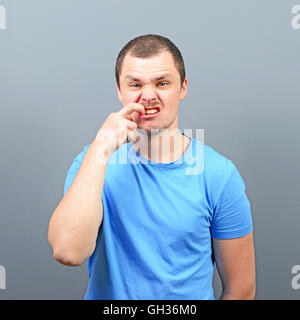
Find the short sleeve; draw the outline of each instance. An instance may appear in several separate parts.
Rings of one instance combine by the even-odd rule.
[[[212,236],[218,239],[228,239],[241,237],[250,233],[253,229],[251,213],[251,206],[246,194],[244,181],[235,165],[233,165],[232,171],[222,191],[216,204],[213,216],[211,228]]]
[[[82,152],[77,155],[74,159],[71,165],[67,171],[64,185],[64,196],[73,182],[82,163],[87,150],[90,144],[89,144],[84,147]]]

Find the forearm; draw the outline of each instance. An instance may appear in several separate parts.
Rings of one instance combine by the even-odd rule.
[[[219,300],[253,300],[255,297],[255,289],[254,285],[247,289],[241,290],[234,292],[229,292],[225,290],[223,290]]]
[[[103,218],[103,211],[101,198],[102,194],[108,157],[106,156],[104,161],[100,164],[97,155],[104,154],[104,148],[96,142],[93,142],[88,149],[83,161],[73,182],[69,189],[53,213],[49,223],[48,238],[50,244],[52,248],[55,259],[64,264],[71,265],[76,265],[80,264],[91,255],[95,247],[99,227]]]
[[[253,298],[246,297],[242,297],[228,294],[225,293],[221,295],[219,299],[220,300],[252,300]]]

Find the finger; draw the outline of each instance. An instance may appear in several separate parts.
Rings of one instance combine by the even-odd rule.
[[[132,112],[130,116],[132,122],[133,121],[135,123],[139,122],[138,121],[138,120],[140,113],[135,111],[133,112]]]
[[[137,129],[137,125],[136,122],[125,119],[123,119],[124,124],[128,129],[132,130]]]
[[[120,116],[121,116],[129,120],[138,120],[135,118],[137,118],[135,114],[133,118],[131,114],[135,112],[144,114],[145,113],[145,109],[143,105],[142,104],[134,103],[129,103],[118,112]]]
[[[137,138],[137,134],[136,130],[128,130],[127,133],[127,142],[135,142]]]

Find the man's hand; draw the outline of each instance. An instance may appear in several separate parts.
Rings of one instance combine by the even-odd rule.
[[[115,151],[123,144],[131,141],[135,141],[137,134],[137,120],[140,113],[145,114],[145,110],[143,105],[138,103],[129,103],[118,112],[114,112],[109,115],[99,130],[96,136],[95,141],[100,142],[103,146],[106,152],[110,155]]]

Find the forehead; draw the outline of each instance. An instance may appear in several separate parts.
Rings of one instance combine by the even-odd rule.
[[[124,57],[121,73],[121,77],[125,77],[130,74],[130,75],[134,74],[139,75],[137,74],[146,75],[151,75],[164,72],[171,74],[176,74],[178,72],[175,66],[173,57],[168,51],[163,51],[158,54],[154,56],[148,58],[144,58],[134,57],[129,53]]]

